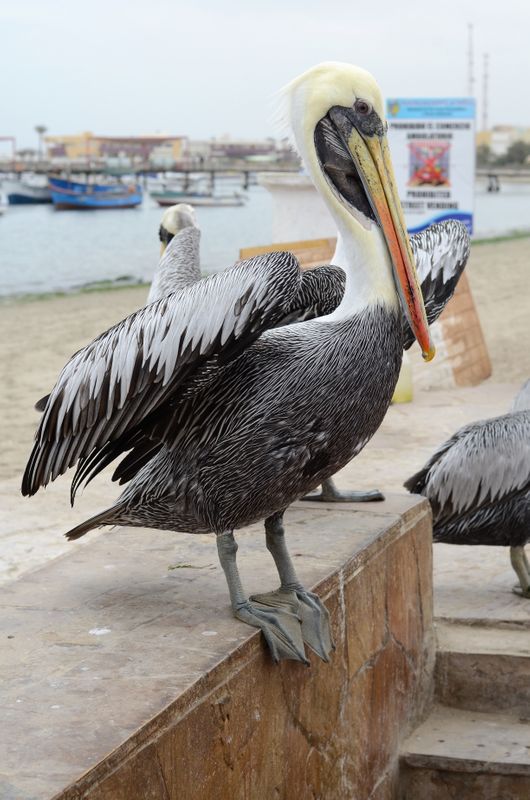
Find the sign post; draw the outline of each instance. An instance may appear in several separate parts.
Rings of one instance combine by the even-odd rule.
[[[474,186],[475,176],[475,101],[471,98],[410,99],[404,98],[391,98],[387,102],[388,135],[396,177],[398,191],[403,207],[409,232],[415,233],[434,223],[448,219],[457,219],[463,222],[471,234],[473,229]]]

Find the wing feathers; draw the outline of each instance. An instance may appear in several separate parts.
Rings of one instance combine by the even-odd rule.
[[[429,325],[436,321],[451,298],[469,257],[470,239],[466,227],[456,220],[448,220],[434,225],[410,237]],[[409,349],[415,340],[408,323],[404,317],[404,349]]]
[[[408,480],[405,485],[410,491],[420,493],[429,499],[433,508],[434,524],[445,521],[530,487],[530,411],[509,414],[465,426],[439,448],[422,470]]]
[[[292,254],[277,252],[254,258],[163,298],[136,312],[103,334],[75,355],[64,368],[46,404],[22,484],[23,494],[32,494],[92,451],[121,436],[127,428],[132,428],[171,396],[185,377],[202,362],[235,343],[243,346],[284,316],[285,309],[299,290],[300,274],[298,263]]]

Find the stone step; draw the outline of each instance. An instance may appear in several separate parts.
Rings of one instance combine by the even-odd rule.
[[[530,719],[530,633],[526,627],[505,627],[438,622],[436,626],[438,645],[435,673],[435,697],[440,704],[480,712],[499,711]]]
[[[430,717],[402,744],[400,760],[400,800],[501,800],[528,800],[530,796],[530,720],[513,715],[477,712],[435,705]]]

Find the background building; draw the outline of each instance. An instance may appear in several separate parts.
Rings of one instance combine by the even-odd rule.
[[[49,160],[58,162],[63,161],[102,161],[109,166],[118,163],[124,166],[131,166],[139,164],[149,164],[150,166],[162,168],[171,166],[182,157],[187,137],[161,134],[145,136],[98,136],[89,131],[77,135],[55,136],[46,136],[44,140]]]

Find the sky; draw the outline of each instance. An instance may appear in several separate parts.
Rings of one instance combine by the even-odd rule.
[[[90,131],[98,135],[163,133],[203,138],[228,134],[235,138],[261,138],[275,134],[272,112],[275,92],[294,77],[322,60],[348,61],[373,72],[385,96],[466,96],[468,92],[468,24],[473,23],[475,90],[481,124],[483,53],[490,53],[489,123],[530,126],[530,53],[530,3],[526,0],[444,0],[436,3],[425,0],[226,0],[32,0],[0,0],[0,136],[17,136],[17,147],[37,147],[34,125],[45,124],[52,135]]]

